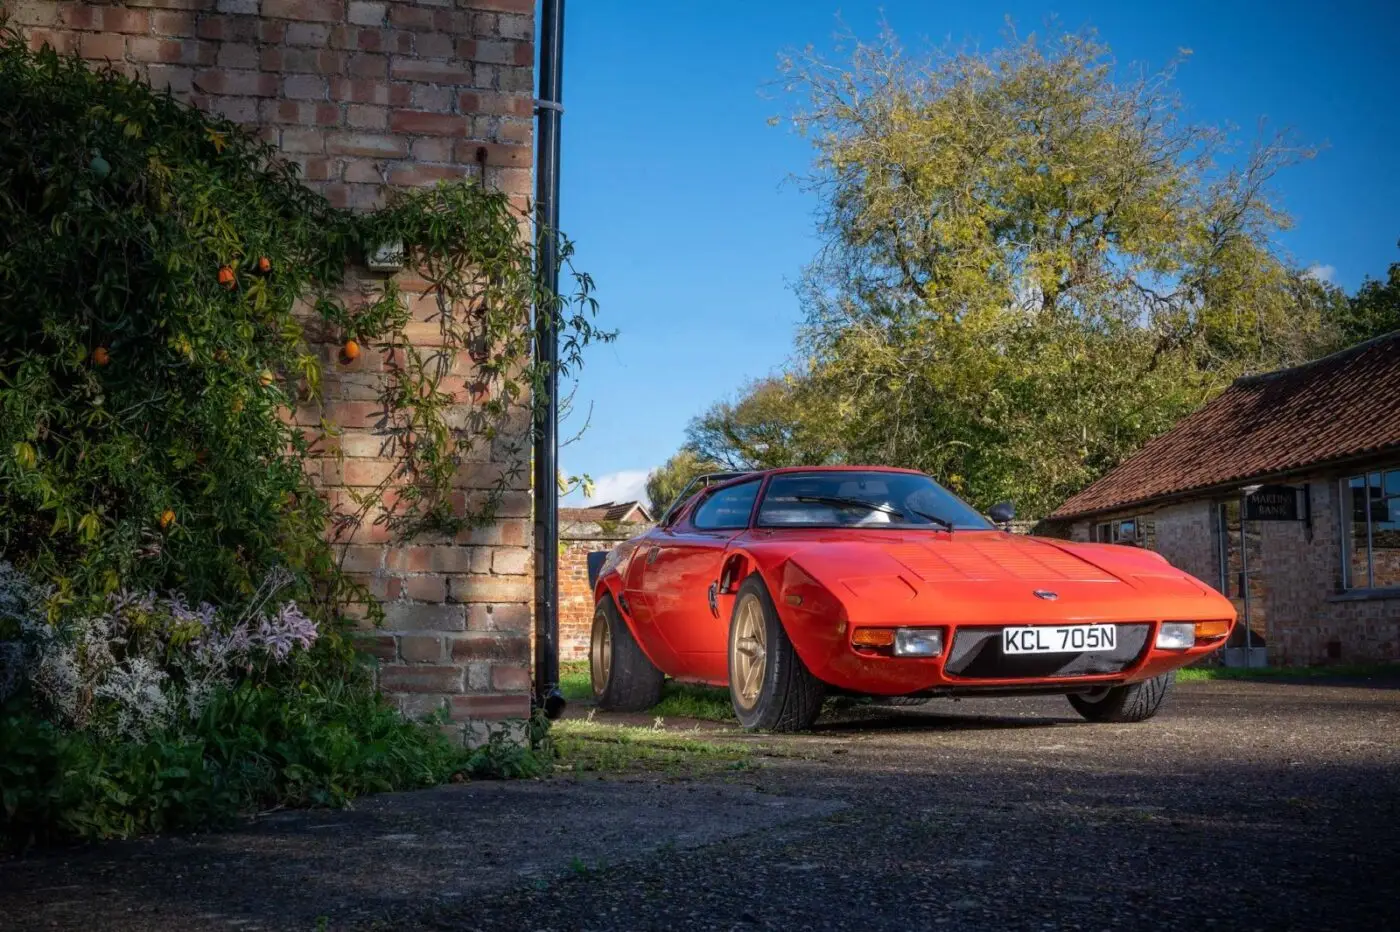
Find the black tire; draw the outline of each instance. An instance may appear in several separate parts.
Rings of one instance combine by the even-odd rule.
[[[620,617],[610,596],[605,596],[598,604],[595,612],[590,647],[590,673],[597,707],[605,711],[640,712],[655,706],[660,700],[664,674],[652,664],[640,648],[627,625]],[[603,663],[603,653],[609,658]]]
[[[1092,722],[1129,723],[1141,722],[1151,718],[1155,715],[1170,692],[1175,681],[1175,671],[1137,683],[1084,694],[1069,694],[1067,698],[1076,711],[1087,720]]]
[[[728,657],[731,703],[742,726],[749,730],[790,732],[808,730],[821,712],[825,686],[805,666],[788,638],[764,583],[758,574],[752,574],[741,585],[736,596],[730,626]],[[741,616],[750,604],[757,604],[763,630],[762,668],[756,676],[757,695],[748,700],[743,697],[743,686],[735,681],[739,652],[736,648]]]

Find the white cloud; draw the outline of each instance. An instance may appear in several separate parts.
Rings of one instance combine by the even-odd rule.
[[[1306,269],[1305,274],[1308,277],[1324,283],[1333,283],[1335,278],[1336,270],[1334,266],[1329,264],[1313,264]]]
[[[645,485],[650,470],[623,470],[594,478],[594,494],[585,499],[585,505],[608,502],[646,501]]]

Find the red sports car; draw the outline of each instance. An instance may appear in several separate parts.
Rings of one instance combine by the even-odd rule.
[[[657,703],[664,678],[728,686],[738,720],[749,729],[804,730],[814,722],[828,693],[901,699],[1047,693],[1065,694],[1078,712],[1091,721],[1130,722],[1151,718],[1170,689],[1176,669],[1222,646],[1236,620],[1230,601],[1153,552],[1125,546],[1074,543],[1007,533],[930,478],[915,471],[870,467],[819,467],[707,476],[691,484],[653,530],[620,544],[593,570],[596,605],[590,656],[593,691],[601,708],[639,712]],[[1010,522],[1010,505],[991,508],[993,521]]]

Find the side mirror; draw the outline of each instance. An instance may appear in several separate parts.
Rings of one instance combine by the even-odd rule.
[[[989,518],[996,524],[1008,524],[1015,518],[1015,509],[1013,504],[1008,501],[1003,501],[992,506],[987,513]]]

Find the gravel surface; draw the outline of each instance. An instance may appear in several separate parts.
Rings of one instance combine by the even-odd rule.
[[[802,736],[754,739],[761,767],[699,782],[659,777],[598,781],[564,779],[491,791],[457,788],[369,800],[357,813],[296,815],[231,835],[110,846],[0,865],[0,928],[313,928],[319,916],[329,928],[477,930],[694,929],[1400,929],[1400,688],[1240,682],[1182,684],[1153,722],[1123,726],[1082,724],[1061,698],[935,702],[917,709],[859,709]],[[171,879],[171,863],[189,864],[184,880]],[[483,860],[477,840],[488,839],[492,855]]]

